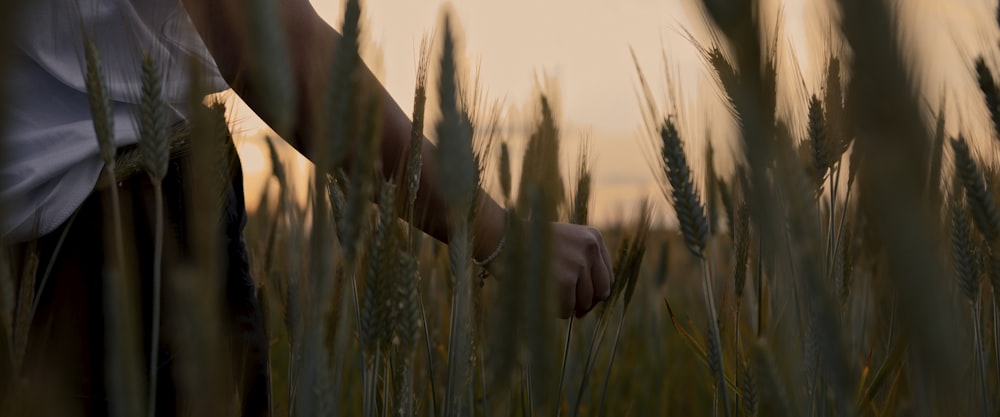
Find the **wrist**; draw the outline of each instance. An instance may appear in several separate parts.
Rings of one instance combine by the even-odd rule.
[[[491,200],[487,198],[480,208],[474,224],[474,234],[473,258],[477,264],[486,265],[495,260],[503,246],[509,220],[507,211]]]

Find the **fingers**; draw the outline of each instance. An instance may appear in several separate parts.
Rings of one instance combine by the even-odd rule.
[[[611,293],[614,279],[611,258],[604,243],[602,235],[594,228],[576,225],[555,223],[557,246],[557,253],[555,257],[554,274],[557,284],[559,303],[559,317],[566,318],[572,316],[583,317],[593,309],[598,303],[607,299]]]
[[[575,311],[577,318],[582,317],[588,313],[594,306],[594,286],[591,277],[591,267],[587,266],[582,268],[576,284],[576,306]]]

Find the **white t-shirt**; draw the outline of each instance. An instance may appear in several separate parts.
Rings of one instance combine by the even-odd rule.
[[[174,122],[186,116],[184,106],[190,94],[192,62],[199,66],[211,93],[228,88],[179,0],[32,0],[24,12],[23,24],[15,37],[16,50],[8,61],[4,78],[6,94],[0,105],[4,129],[0,134],[3,145],[0,173],[1,240],[8,243],[23,241],[49,233],[69,218],[92,191],[103,167],[86,94],[83,52],[84,33],[88,34],[99,50],[107,87],[114,109],[115,141],[121,146],[138,142],[137,128],[133,116],[140,93],[140,69],[142,53],[149,53],[157,60],[163,74],[163,93],[173,110]]]

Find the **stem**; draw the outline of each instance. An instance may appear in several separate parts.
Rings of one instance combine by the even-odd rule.
[[[728,392],[725,385],[725,371],[724,360],[721,350],[721,339],[718,325],[717,312],[714,299],[714,292],[711,280],[711,275],[710,266],[706,258],[702,257],[703,286],[707,310],[708,310],[710,335],[709,336],[715,338],[715,352],[707,352],[710,356],[714,354],[717,356],[719,363],[719,375],[715,375],[717,389],[721,397],[725,417],[730,415],[728,396]]]
[[[740,391],[740,381],[741,371],[740,367],[742,361],[740,353],[740,308],[741,304],[740,299],[737,299],[736,304],[736,308],[734,324],[735,363],[735,367],[734,382],[736,390],[739,395],[743,395]],[[735,416],[739,417],[741,413],[741,407],[738,399],[735,408]]]
[[[114,173],[116,165],[113,159],[107,164],[108,180],[112,203],[113,224],[115,237],[115,252],[116,258],[115,262],[119,274],[124,274],[124,256],[123,229],[121,211],[119,205],[119,200],[117,180]]]
[[[763,275],[763,255],[762,238],[758,237],[757,264],[755,282],[755,293],[757,300],[757,339],[763,338],[764,322],[763,289],[762,285],[763,283],[762,277]]]
[[[606,321],[602,316],[598,321],[594,336],[593,335],[585,364],[583,376],[578,394],[574,402],[572,417],[576,417],[578,414],[593,364],[594,359],[598,350],[607,328]]]
[[[150,378],[148,398],[148,408],[147,413],[148,417],[155,417],[158,373],[158,365],[159,337],[161,317],[162,258],[164,234],[164,217],[162,187],[162,180],[154,180],[155,209],[155,233],[153,271],[153,300],[151,342],[151,350],[149,362]]]
[[[524,379],[524,383],[525,397],[526,401],[525,403],[527,407],[525,417],[534,417],[534,405],[532,393],[531,378],[530,369],[527,370],[523,371]]]
[[[362,329],[362,323],[360,309],[360,301],[357,280],[358,272],[357,270],[358,266],[355,259],[346,259],[345,271],[349,271],[352,292],[353,304],[357,329]],[[362,379],[363,389],[367,390],[368,383],[364,382],[374,377],[369,373],[373,373],[366,364],[362,365]],[[359,343],[361,352],[366,348],[359,338]],[[369,403],[365,400],[365,407]],[[362,362],[363,358],[364,354],[362,353]]]
[[[624,308],[620,317],[616,331],[615,340],[607,368],[599,404],[597,410],[600,416],[605,414],[604,407],[606,397],[609,385],[610,374],[620,342],[624,319],[625,310],[624,312]]]
[[[976,346],[976,357],[979,363],[984,417],[989,417],[989,403],[988,390],[986,376],[986,367],[982,336],[980,331],[981,323],[981,318],[982,312],[980,306],[981,297],[977,302],[971,305],[973,318],[973,332],[974,342]]]
[[[994,289],[994,296],[992,302],[993,333],[994,339],[994,352],[996,356],[995,361],[995,365],[997,369],[996,377],[1000,378],[1000,332],[1000,322],[998,322],[998,318],[1000,318],[1000,314],[998,314],[998,298],[996,293],[996,289]]]
[[[467,269],[469,233],[468,223],[461,217],[456,217],[450,221],[453,240],[449,246],[449,263],[454,281],[453,295],[451,305],[451,318],[449,338],[449,345],[448,376],[444,408],[445,417],[457,416],[461,413],[462,395],[462,387],[458,386],[467,382],[469,376],[466,362],[469,358],[471,341],[468,332],[468,321],[470,320],[471,298],[470,288],[471,282]]]
[[[288,346],[287,371],[287,377],[288,383],[287,385],[288,411],[286,415],[291,416],[297,415],[295,407],[296,399],[296,388],[298,375],[295,372],[295,356],[293,346]],[[287,331],[291,332],[291,328]]]
[[[485,355],[481,352],[478,356],[480,367],[480,371],[481,397],[480,405],[482,409],[482,413],[484,417],[488,416],[487,388],[486,384],[486,380]],[[482,346],[488,346],[485,340],[485,334],[482,342]]]
[[[30,326],[37,311],[37,308],[45,287],[55,263],[56,258],[61,251],[62,246],[70,231],[79,211],[77,209],[65,223],[61,234],[51,255],[48,263],[44,272],[37,291],[33,300],[31,310],[28,319],[28,335],[32,326]]]
[[[362,325],[360,309],[360,300],[357,281],[357,265],[355,259],[348,259],[346,267],[351,274],[351,282],[353,297],[356,322],[358,329],[361,329]]]
[[[376,347],[374,359],[366,362],[365,367],[365,371],[362,377],[362,381],[364,389],[363,394],[363,415],[367,417],[372,417],[377,414],[375,406],[376,402],[377,377],[378,371],[381,361],[381,352],[380,347]]]
[[[837,191],[839,183],[840,171],[840,163],[838,162],[835,174],[831,173],[829,179],[831,183],[829,199],[830,205],[830,210],[828,214],[827,259],[826,258],[828,275],[831,275],[835,264],[834,259],[836,252],[835,248],[836,244],[837,235],[835,231],[836,207],[837,199]]]
[[[803,301],[800,295],[800,284],[798,280],[792,280],[791,284],[793,299],[793,305],[795,309],[795,317],[798,318],[798,326],[800,333],[806,330],[805,316],[802,312],[803,307],[800,305]],[[791,243],[790,232],[786,229],[784,234],[784,240],[787,252],[787,258],[792,277],[798,276],[795,265],[795,261],[796,257],[792,249]],[[802,344],[801,348],[805,348],[804,344],[805,340],[800,338]]]
[[[556,406],[556,415],[557,417],[561,415],[561,404],[563,389],[565,378],[566,367],[569,355],[572,332],[575,319],[572,315],[568,321],[568,327],[566,335],[564,350],[564,354],[560,371],[560,378],[558,386]]]
[[[433,414],[435,416],[439,415],[438,410],[438,406],[436,400],[436,393],[434,379],[433,352],[427,317],[422,296],[420,295],[418,289],[418,297],[417,297],[424,325],[422,326],[424,331],[427,356],[428,376],[430,380],[429,387],[431,391],[431,399]]]
[[[414,415],[413,404],[414,380],[413,376],[415,371],[415,354],[411,353],[406,353],[402,359],[402,381],[403,391],[399,398],[401,414],[402,417],[410,417]]]
[[[109,404],[113,413],[122,413],[130,415],[140,415],[142,406],[138,403],[141,392],[138,385],[141,381],[138,369],[141,365],[141,359],[137,357],[137,347],[133,338],[135,327],[133,320],[134,304],[133,293],[130,289],[125,264],[124,236],[117,180],[115,176],[115,161],[113,157],[106,165],[111,201],[114,245],[112,266],[105,265],[104,319],[110,341],[105,345],[105,356],[115,359],[104,365],[108,374]]]
[[[347,291],[346,286],[343,282],[337,287],[339,288],[337,296],[339,297],[337,319],[335,331],[334,351],[333,356],[334,360],[333,373],[335,375],[332,392],[338,395],[342,394],[343,382],[347,373],[347,368],[344,364],[348,355],[348,341],[351,334],[349,320],[349,304],[351,299]],[[346,262],[344,271],[352,277],[344,277],[340,276],[340,280],[349,279],[354,281],[356,273],[355,268],[352,264],[351,259]],[[362,364],[362,382],[367,378],[364,364]],[[355,302],[354,310],[358,312],[357,298],[352,298]],[[302,387],[306,390],[314,389],[314,387]],[[340,403],[334,402],[334,407],[338,407]],[[305,412],[308,410],[303,410],[300,412]]]
[[[416,256],[420,254],[415,253],[415,244],[419,231],[414,225],[415,211],[415,200],[411,197],[407,203],[405,218],[408,225],[408,249]]]
[[[474,416],[476,408],[475,407],[475,384],[470,380],[467,386],[467,391],[468,389],[467,395],[468,401],[467,408],[468,406],[467,412],[469,416]],[[474,370],[470,370],[470,372],[474,372]]]
[[[849,182],[845,196],[845,206],[841,213],[841,215],[838,227],[838,233],[836,243],[834,249],[833,255],[836,256],[843,244],[844,230],[846,226],[847,208],[847,202],[849,201],[853,187],[853,182]],[[831,273],[828,277],[832,276],[832,267],[831,269]]]
[[[389,404],[390,394],[390,388],[389,384],[392,377],[392,361],[388,351],[386,355],[385,368],[385,374],[383,378],[383,406],[382,411],[383,415],[387,417],[391,415]]]
[[[528,417],[530,413],[529,395],[529,390],[527,386],[527,378],[526,373],[523,366],[521,368],[520,382],[521,390],[521,413],[522,417]]]

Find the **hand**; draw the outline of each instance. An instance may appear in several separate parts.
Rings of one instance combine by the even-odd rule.
[[[558,311],[561,318],[567,318],[574,313],[578,318],[584,316],[600,302],[609,298],[614,277],[610,257],[600,232],[594,228],[590,227],[564,223],[552,223],[554,254],[552,270],[558,302]]]
[[[599,303],[609,297],[614,278],[611,259],[599,231],[591,227],[565,223],[551,223],[554,251],[552,271],[557,299],[557,310],[560,318],[569,318],[572,314],[582,318]],[[483,197],[475,225],[477,245],[474,250],[475,259],[486,259],[498,248],[506,227],[507,218],[504,209],[487,197]],[[491,270],[499,266],[497,261],[486,267]]]

